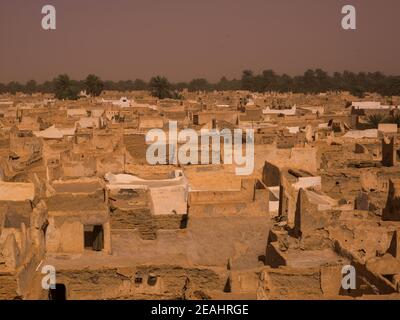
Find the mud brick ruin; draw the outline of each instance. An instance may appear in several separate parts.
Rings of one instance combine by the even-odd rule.
[[[138,91],[119,96],[107,91],[99,98],[83,98],[76,101],[59,101],[43,94],[0,96],[0,299],[367,299],[400,299],[400,190],[399,135],[397,124],[380,124],[378,128],[369,128],[368,116],[372,114],[392,115],[399,113],[400,98],[392,97],[390,104],[379,95],[369,95],[362,101],[346,93],[331,93],[315,95],[267,93],[257,94],[244,91],[204,92],[184,92],[182,100],[157,100],[145,92]],[[179,129],[254,129],[254,172],[247,176],[236,175],[234,164],[149,164],[146,158],[146,133],[153,128],[168,129],[168,121],[176,121]],[[356,270],[356,288],[342,289],[343,268],[348,264]],[[57,284],[48,291],[42,285],[44,266],[55,267]]]

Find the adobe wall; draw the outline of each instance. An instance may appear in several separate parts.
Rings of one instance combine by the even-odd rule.
[[[369,171],[365,171],[360,173],[360,183],[363,190],[367,190],[368,191],[372,190],[383,191],[388,191],[386,190],[382,190],[382,183],[379,178],[378,173],[379,172]]]
[[[43,259],[44,255],[34,255],[28,258],[25,262],[18,270],[16,274],[18,287],[17,286],[17,291],[18,297],[22,297],[25,299],[31,293],[34,280],[35,274],[36,269],[42,259]]]
[[[400,221],[400,179],[390,179],[389,182],[389,187],[386,206],[383,211],[382,219],[388,221]]]
[[[157,216],[160,215],[172,215],[176,214],[179,215],[183,215],[187,214],[187,202],[188,194],[187,187],[183,185],[178,185],[176,186],[168,186],[157,188],[150,188],[151,209],[153,214]]]
[[[138,163],[147,164],[146,156],[147,146],[145,139],[145,135],[143,134],[131,134],[129,135],[124,135],[124,138],[123,138],[125,146],[127,151],[131,157],[134,163]]]
[[[172,230],[183,229],[187,227],[187,225],[188,215],[161,215],[163,216],[158,216],[154,217],[157,227],[158,230]]]
[[[302,299],[313,297],[321,297],[323,294],[321,287],[321,274],[319,268],[295,269],[286,267],[281,269],[274,269],[266,268],[262,271],[263,275],[263,280],[261,285],[267,293],[267,299],[281,299],[284,297],[287,299],[303,298]]]
[[[102,155],[96,158],[96,175],[99,177],[103,177],[105,174],[110,172],[115,173],[120,173],[125,171],[125,156],[123,153],[119,154],[114,152]]]
[[[360,170],[352,170],[344,172],[342,171],[331,171],[327,173],[321,173],[322,183],[322,191],[327,193],[331,196],[335,198],[344,198],[348,200],[353,199],[357,196],[360,190]]]
[[[105,196],[104,191],[100,189],[93,193],[57,193],[49,197],[46,201],[49,211],[72,211],[76,213],[82,211],[90,210],[107,211],[107,207],[105,203]]]
[[[263,170],[262,182],[268,187],[279,186],[280,184],[280,171],[279,167],[267,161],[266,160]]]
[[[10,204],[13,203],[25,201],[33,201],[35,198],[35,185],[30,182],[0,182],[0,201],[8,201]]]
[[[373,284],[376,290],[378,290],[379,294],[391,294],[397,291],[393,284],[387,279],[383,276],[374,272],[367,267],[366,264],[356,257],[350,252],[345,248],[343,246],[339,241],[335,241],[335,250],[342,256],[349,258],[351,261],[351,265],[355,267],[357,276],[357,289],[360,290],[359,285],[361,279],[362,279],[369,284]]]
[[[296,237],[301,237],[302,234],[308,235],[306,234],[312,235],[315,230],[325,227],[329,224],[331,217],[329,213],[318,211],[318,207],[317,204],[311,203],[308,198],[307,191],[301,188],[297,194],[296,205],[296,209],[294,214],[293,227],[293,235]],[[289,223],[293,220],[289,219]]]
[[[4,216],[4,227],[16,228],[20,228],[21,223],[25,223],[25,225],[30,226],[30,221],[32,209],[32,205],[31,201],[27,200],[25,201],[0,201],[0,216]]]
[[[41,139],[38,138],[34,136],[28,136],[30,135],[20,137],[18,131],[12,130],[10,133],[10,150],[20,156],[27,155],[39,154],[40,156],[42,153],[42,147],[43,145]]]
[[[289,224],[291,225],[294,220],[294,215],[296,207],[296,202],[298,191],[293,188],[292,185],[293,181],[285,178],[285,175],[281,175],[281,180],[279,194],[279,216],[286,217]]]
[[[214,271],[210,269],[200,268],[186,268],[179,266],[153,266],[143,266],[95,270],[62,270],[57,272],[57,283],[61,283],[66,286],[67,300],[73,300],[96,299],[102,300],[123,298],[132,299],[179,299],[196,298],[197,293],[197,299],[209,296],[214,291],[222,291],[225,284],[225,277],[218,274]]]
[[[256,150],[256,164],[258,159],[262,160],[261,165],[265,165],[265,161],[281,169],[285,167],[302,170],[315,174],[317,173],[320,168],[321,156],[319,151],[317,147],[312,148],[310,147],[303,148],[299,148],[283,149],[272,148],[268,149],[267,153],[260,155],[261,153]],[[260,152],[265,152],[264,150]]]
[[[289,160],[289,167],[297,169],[301,169],[312,173],[316,173],[320,167],[320,163],[319,159],[317,155],[317,148],[292,148]]]
[[[266,193],[264,198],[253,202],[215,203],[197,203],[189,206],[189,224],[190,222],[190,217],[215,217],[224,216],[228,217],[239,216],[260,216],[265,217],[269,214],[268,207],[268,196]]]
[[[252,202],[255,196],[255,179],[242,179],[241,186],[241,190],[223,191],[191,191],[189,194],[189,204],[190,206],[198,204],[229,203]]]
[[[203,125],[213,120],[213,119],[222,121],[226,121],[232,123],[232,124],[236,124],[237,119],[238,115],[237,112],[219,112],[221,113],[215,112],[216,113],[210,112],[202,112],[198,114],[199,124],[199,125]]]
[[[159,117],[139,117],[139,128],[142,129],[148,129],[159,128],[163,128],[164,124],[163,118]]]
[[[91,177],[96,175],[96,159],[94,158],[91,158],[87,159],[83,159],[80,161],[62,161],[62,176],[66,178],[74,178],[87,177]]]
[[[57,163],[56,164],[52,164],[48,163],[46,166],[46,179],[48,182],[52,182],[52,181],[61,179],[63,176],[63,170],[61,164]]]
[[[278,269],[265,268],[260,272],[258,296],[262,299],[314,299],[324,297],[324,299],[346,299],[360,295],[363,291],[364,295],[369,289],[372,294],[371,285],[363,279],[364,273],[360,276],[357,269],[357,288],[349,293],[341,288],[341,281],[343,278],[341,271],[342,265],[333,265],[331,266],[322,266],[318,268],[304,268],[300,269],[296,268],[285,267]]]
[[[293,185],[293,188],[296,190],[311,188],[312,188],[315,190],[321,190],[322,184],[321,185],[321,180],[322,180],[320,176],[313,176],[309,177],[299,177],[297,183],[296,181]]]
[[[44,140],[43,151],[43,155],[44,159],[59,159],[61,158],[61,154],[72,149],[72,141],[68,141],[62,140],[63,141],[55,140]]]
[[[397,155],[395,143],[395,139],[394,137],[390,138],[384,137],[382,140],[382,162],[383,166],[387,167],[391,167],[396,165],[397,163]]]
[[[157,238],[156,231],[157,233],[157,226],[152,216],[149,208],[138,208],[140,209],[124,210],[117,209],[112,212],[110,220],[111,224],[111,229],[113,230],[117,229],[122,230],[138,230],[141,238],[147,240],[153,240]]]
[[[40,261],[44,257],[45,251],[45,243],[43,227],[47,218],[46,208],[43,202],[39,202],[37,206],[31,210],[30,227],[26,227],[23,222],[18,228],[1,228],[0,245],[1,249],[0,256],[0,298],[9,299],[21,298],[27,295],[31,288],[35,270]]]
[[[48,253],[84,253],[84,231],[82,222],[76,221],[58,223],[58,219],[56,217],[50,216],[46,239],[46,248]]]
[[[151,214],[150,209],[142,208],[143,209],[129,210],[122,210],[118,209],[114,211],[111,216],[111,230],[137,230],[141,238],[145,240],[153,240],[157,239],[157,234],[158,230],[176,230],[186,228],[187,215],[163,215],[155,216]]]
[[[17,278],[15,274],[13,273],[1,273],[0,276],[0,299],[3,300],[13,300],[21,297],[19,293],[18,292],[18,287]]]
[[[156,230],[160,228],[158,221],[163,225],[169,225],[175,228],[180,228],[181,221],[187,213],[187,205],[188,189],[185,178],[181,176],[173,179],[155,180],[142,180],[137,177],[123,175],[114,177],[111,175],[106,178],[110,180],[107,186],[111,211],[112,228],[133,229],[137,228],[151,231],[145,232],[153,235],[149,237],[155,238]],[[115,184],[119,181],[122,182],[126,181],[125,184]]]
[[[91,142],[92,146],[96,149],[101,149],[110,152],[114,149],[117,144],[122,141],[122,136],[121,136],[116,133],[111,133],[113,132],[110,133],[94,134],[91,140]]]
[[[271,242],[269,243],[268,243],[266,248],[265,261],[264,259],[265,264],[271,267],[272,268],[278,268],[282,266],[286,266],[287,262],[287,258],[284,254],[279,248],[278,246],[278,242]]]
[[[10,150],[10,139],[8,135],[4,134],[0,134],[0,150],[2,150],[6,151]]]
[[[48,252],[82,253],[84,250],[84,225],[102,225],[104,233],[104,252],[111,253],[111,244],[109,220],[109,212],[107,199],[107,195],[101,184],[96,180],[89,180],[86,181],[55,182],[50,188],[52,189],[46,200],[49,212],[49,224],[46,236],[46,246]]]
[[[98,217],[94,211],[91,216],[81,217],[59,217],[50,212],[49,215],[49,224],[46,235],[46,251],[49,253],[84,253],[85,249],[84,244],[84,225],[103,225],[104,245],[103,252],[109,254],[112,252],[111,241],[111,229],[108,220],[109,219]]]

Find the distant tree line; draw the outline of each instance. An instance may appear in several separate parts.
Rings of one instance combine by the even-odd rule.
[[[400,76],[387,76],[380,72],[367,73],[363,72],[355,73],[347,71],[330,74],[320,69],[308,70],[302,75],[292,76],[285,74],[278,74],[271,70],[266,70],[261,73],[257,74],[250,70],[243,71],[241,78],[230,80],[223,76],[217,83],[211,83],[203,78],[198,78],[188,82],[170,83],[166,77],[158,76],[151,78],[149,82],[140,79],[121,81],[104,81],[95,75],[89,75],[85,80],[79,81],[70,79],[68,75],[60,75],[54,79],[40,84],[32,79],[24,84],[13,82],[6,84],[0,84],[0,93],[9,93],[14,94],[18,92],[29,94],[37,92],[46,93],[53,93],[58,99],[77,99],[80,92],[85,90],[90,96],[99,96],[104,90],[121,91],[149,90],[152,95],[161,99],[168,98],[181,99],[180,91],[186,89],[192,92],[201,91],[226,90],[246,90],[254,92],[267,92],[272,91],[279,92],[310,93],[308,94],[332,91],[347,91],[358,97],[362,97],[367,92],[374,92],[386,96],[400,95]]]
[[[308,70],[302,75],[292,77],[286,74],[280,75],[271,70],[266,70],[261,73],[256,75],[250,70],[243,71],[241,82],[241,88],[247,90],[259,92],[274,91],[281,92],[308,93],[318,93],[332,91],[348,91],[355,96],[361,97],[367,92],[374,92],[386,96],[400,95],[400,76],[386,76],[380,72],[368,73],[361,72],[357,73],[347,71],[341,72],[336,72],[331,75],[320,69]]]
[[[31,80],[23,84],[16,82],[11,82],[5,85],[5,84],[0,83],[0,94],[5,93],[16,94],[18,91],[26,94],[43,93],[48,93],[55,94],[55,98],[61,99],[74,100],[78,99],[81,91],[86,91],[87,94],[94,96],[99,96],[105,88],[105,83],[100,78],[95,75],[88,75],[86,79],[82,81],[73,80],[66,74],[61,74],[51,81],[47,81],[39,85],[35,80]]]

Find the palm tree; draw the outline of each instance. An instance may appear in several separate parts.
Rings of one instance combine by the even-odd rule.
[[[378,128],[379,124],[384,122],[385,121],[385,117],[381,114],[372,114],[367,117],[367,122],[370,126],[372,128]]]
[[[90,95],[95,97],[100,96],[104,88],[104,84],[102,80],[97,76],[93,74],[89,74],[91,75],[88,75],[85,81],[85,85],[86,93]]]
[[[393,114],[384,121],[387,123],[389,123],[398,124],[396,125],[400,126],[400,113],[395,113]]]
[[[34,94],[32,93],[36,92],[37,88],[37,84],[35,80],[31,80],[27,82],[25,86],[25,92],[29,94]]]
[[[54,87],[55,97],[58,99],[63,100],[65,99],[74,100],[78,99],[79,90],[79,86],[77,82],[75,81],[70,80],[69,76],[65,74],[63,74],[58,76],[58,77],[54,79]]]
[[[149,85],[150,91],[152,95],[160,99],[171,98],[172,96],[170,89],[171,89],[171,86],[167,78],[165,77],[160,76],[156,76],[156,77],[151,78]]]

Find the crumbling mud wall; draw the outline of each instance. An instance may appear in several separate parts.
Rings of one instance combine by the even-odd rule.
[[[211,269],[199,268],[187,268],[179,266],[148,266],[138,266],[133,268],[129,267],[107,269],[75,270],[62,270],[57,273],[57,284],[63,284],[66,288],[66,298],[69,300],[97,299],[101,300],[108,299],[194,299],[202,299],[211,298],[214,291],[222,291],[225,283],[224,275],[217,273]]]
[[[145,164],[147,163],[146,159],[146,155],[147,145],[145,141],[145,135],[143,134],[133,134],[129,135],[124,135],[124,144],[126,148],[127,151],[131,157],[133,163],[142,164],[140,163]]]
[[[43,201],[38,200],[30,202],[27,208],[26,203],[21,203],[9,201],[5,203],[1,202],[0,217],[0,298],[5,299],[19,299],[27,296],[31,290],[32,283],[35,270],[40,261],[45,256],[45,231],[47,224],[47,208]],[[25,211],[19,213],[13,208],[24,208]],[[13,220],[8,218],[9,212],[14,212]]]
[[[111,229],[129,229],[133,230],[137,229],[142,239],[153,240],[157,238],[157,230],[174,230],[184,228],[186,225],[187,214],[170,214],[154,215],[153,213],[151,199],[151,193],[149,189],[121,189],[119,190],[110,190],[109,198],[111,211],[110,215]]]

